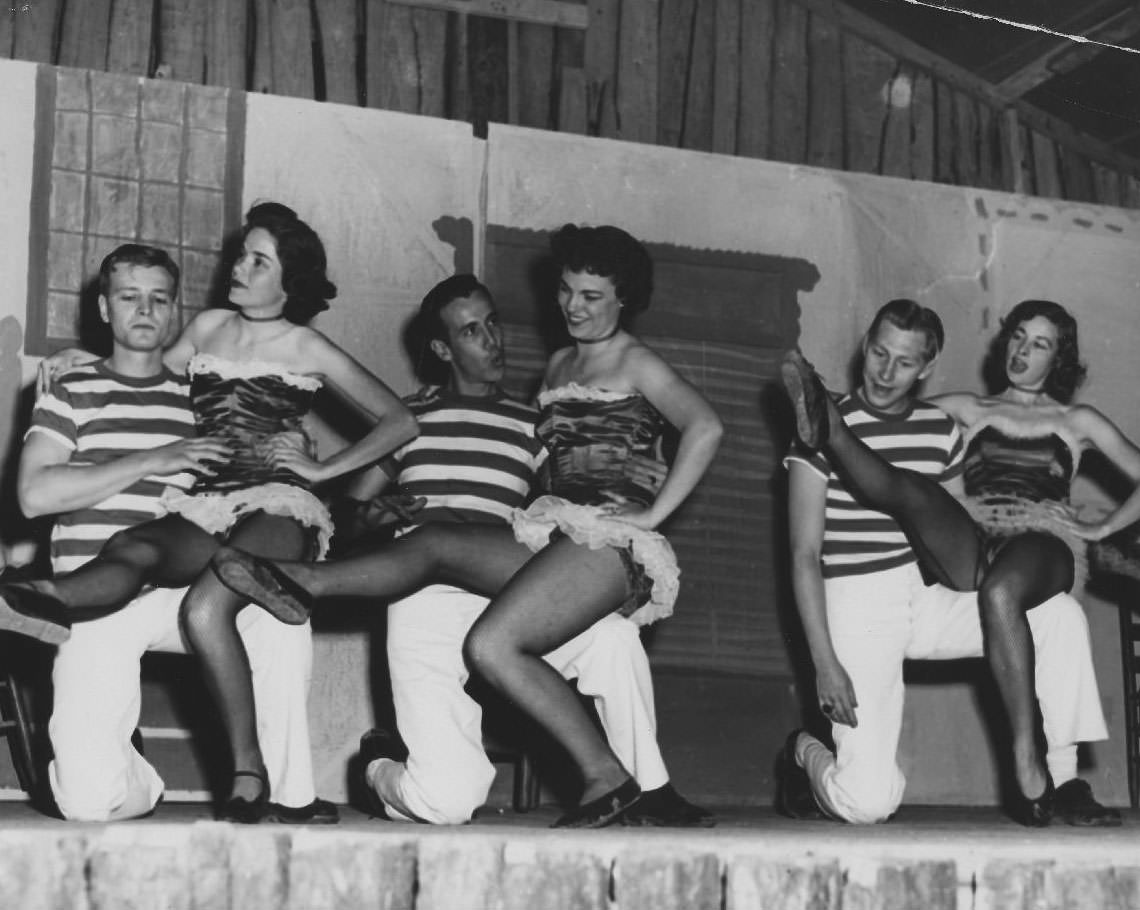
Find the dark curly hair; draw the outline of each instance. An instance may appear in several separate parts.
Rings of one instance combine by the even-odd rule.
[[[551,236],[550,247],[555,263],[561,271],[584,272],[611,279],[615,288],[616,295],[623,305],[623,317],[641,312],[648,308],[653,288],[653,263],[646,248],[626,231],[614,226],[582,227],[572,224],[566,224]]]
[[[285,318],[298,325],[306,325],[315,315],[329,308],[326,301],[337,297],[337,287],[326,277],[327,259],[324,247],[317,233],[289,207],[277,202],[263,202],[254,205],[247,213],[242,233],[243,240],[253,229],[262,228],[273,237],[282,270],[282,286],[287,296],[283,311]]]
[[[1044,391],[1060,403],[1069,403],[1086,375],[1087,369],[1080,359],[1077,323],[1073,316],[1061,305],[1053,301],[1032,299],[1019,302],[1001,322],[1001,329],[991,348],[989,367],[986,371],[995,392],[1001,392],[1011,384],[1006,369],[1006,362],[1009,343],[1018,327],[1035,317],[1045,317],[1057,328],[1057,345],[1052,368],[1044,383]]]

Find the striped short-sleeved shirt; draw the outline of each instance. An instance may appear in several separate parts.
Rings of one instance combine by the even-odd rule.
[[[524,507],[547,454],[534,434],[537,412],[531,407],[502,395],[489,398],[462,396],[440,389],[431,389],[406,401],[419,425],[419,436],[396,451],[384,468],[396,480],[402,493],[427,498],[427,505],[416,515],[416,524],[437,521],[477,523],[506,523],[514,509]]]
[[[70,466],[101,465],[139,451],[145,451],[195,436],[194,418],[190,409],[186,382],[168,370],[149,378],[126,377],[112,372],[103,360],[68,371],[36,403],[28,435],[43,434],[71,450]],[[52,533],[51,552],[55,573],[71,571],[94,557],[112,533],[164,514],[158,502],[167,486],[188,490],[194,482],[193,474],[181,474],[147,477],[92,506],[59,515]]]
[[[827,481],[825,525],[822,546],[822,573],[825,578],[864,575],[912,563],[916,558],[899,524],[887,514],[863,507],[847,490],[822,452],[808,455],[793,451],[785,461],[802,461]],[[905,412],[895,415],[871,410],[856,396],[848,395],[838,405],[841,416],[855,434],[891,464],[922,473],[943,484],[962,473],[963,447],[960,434],[953,419],[934,405],[919,401],[912,402]]]

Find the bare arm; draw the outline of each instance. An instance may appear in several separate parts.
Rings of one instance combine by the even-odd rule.
[[[418,435],[418,426],[410,411],[389,388],[350,356],[322,335],[312,330],[300,348],[300,355],[307,372],[322,374],[328,385],[372,422],[372,429],[358,441],[344,448],[322,461],[316,461],[299,447],[284,439],[275,445],[274,456],[276,465],[289,468],[312,482],[323,482],[372,464],[395,449]]]
[[[205,462],[223,460],[230,452],[226,446],[212,438],[190,439],[127,455],[106,464],[85,466],[69,464],[72,450],[46,433],[32,432],[21,453],[18,481],[18,496],[22,510],[30,517],[63,513],[90,506],[126,489],[144,477],[169,475],[190,471],[206,474],[211,473]]]
[[[1078,523],[1077,528],[1079,534],[1086,539],[1099,540],[1128,526],[1140,519],[1140,450],[1116,426],[1113,422],[1096,409],[1089,406],[1078,406],[1072,410],[1072,422],[1079,435],[1104,455],[1132,481],[1133,491],[1121,505],[1098,522],[1090,524]]]
[[[723,434],[723,425],[713,409],[700,393],[648,348],[640,347],[629,353],[636,388],[681,434],[676,456],[652,507],[640,515],[624,516],[641,527],[656,528],[687,498],[705,473],[716,452]]]
[[[831,717],[832,721],[854,727],[857,722],[855,709],[857,704],[852,684],[834,651],[826,614],[826,599],[821,567],[821,555],[825,517],[826,481],[804,462],[792,461],[789,467],[789,530],[791,549],[793,589],[800,618],[816,672],[816,687],[821,705],[832,705]]]
[[[968,427],[977,421],[977,408],[979,397],[973,393],[961,392],[955,392],[936,396],[925,400],[935,405],[951,416],[960,427]]]

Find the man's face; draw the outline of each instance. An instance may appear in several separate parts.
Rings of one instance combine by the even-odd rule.
[[[439,357],[449,364],[456,390],[462,393],[480,394],[486,392],[486,385],[500,383],[504,372],[503,336],[496,309],[481,293],[449,302],[439,313],[447,332],[448,342],[432,341],[432,348]]]
[[[889,413],[901,413],[907,408],[914,388],[933,370],[933,360],[927,360],[927,335],[919,330],[902,330],[885,319],[864,343],[863,371],[860,392],[864,401],[874,409]]]
[[[99,297],[100,314],[109,325],[116,343],[130,350],[145,351],[161,350],[169,340],[174,320],[176,292],[172,275],[162,267],[119,264],[110,271],[107,294]]]

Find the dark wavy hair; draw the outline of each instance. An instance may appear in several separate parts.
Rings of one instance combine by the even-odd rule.
[[[274,239],[277,255],[282,267],[282,286],[287,296],[283,311],[285,318],[294,324],[305,325],[315,316],[328,308],[327,300],[337,297],[337,288],[326,276],[327,259],[324,247],[317,233],[289,207],[277,202],[256,203],[247,213],[242,233],[243,240],[253,230],[259,228],[266,230]]]
[[[156,247],[128,242],[119,246],[105,257],[102,261],[99,272],[98,284],[100,293],[105,297],[110,289],[110,279],[112,271],[119,265],[139,267],[157,267],[166,270],[173,280],[173,297],[177,298],[179,291],[180,269],[166,251]]]
[[[942,322],[935,312],[913,300],[904,298],[898,298],[889,301],[878,310],[867,332],[867,339],[873,338],[882,323],[887,322],[904,331],[920,331],[926,336],[925,359],[929,362],[940,353],[944,345],[945,334]]]
[[[1061,305],[1053,301],[1032,299],[1019,302],[1001,322],[1001,328],[991,348],[987,375],[995,392],[1001,392],[1011,384],[1005,367],[1009,342],[1017,328],[1026,322],[1039,316],[1047,319],[1057,328],[1057,347],[1052,368],[1044,383],[1044,391],[1060,403],[1069,403],[1086,375],[1087,367],[1081,362],[1078,339],[1078,328],[1075,318]]]
[[[472,274],[460,273],[440,281],[423,298],[417,316],[420,331],[425,345],[436,339],[450,345],[447,329],[441,317],[442,309],[456,300],[463,299],[479,294],[494,306],[494,299],[489,289]]]
[[[566,224],[551,236],[550,247],[555,263],[560,270],[589,273],[610,279],[614,284],[616,295],[623,305],[624,313],[631,315],[642,312],[648,308],[653,289],[653,263],[646,248],[626,231],[614,226],[582,227],[572,224]]]

